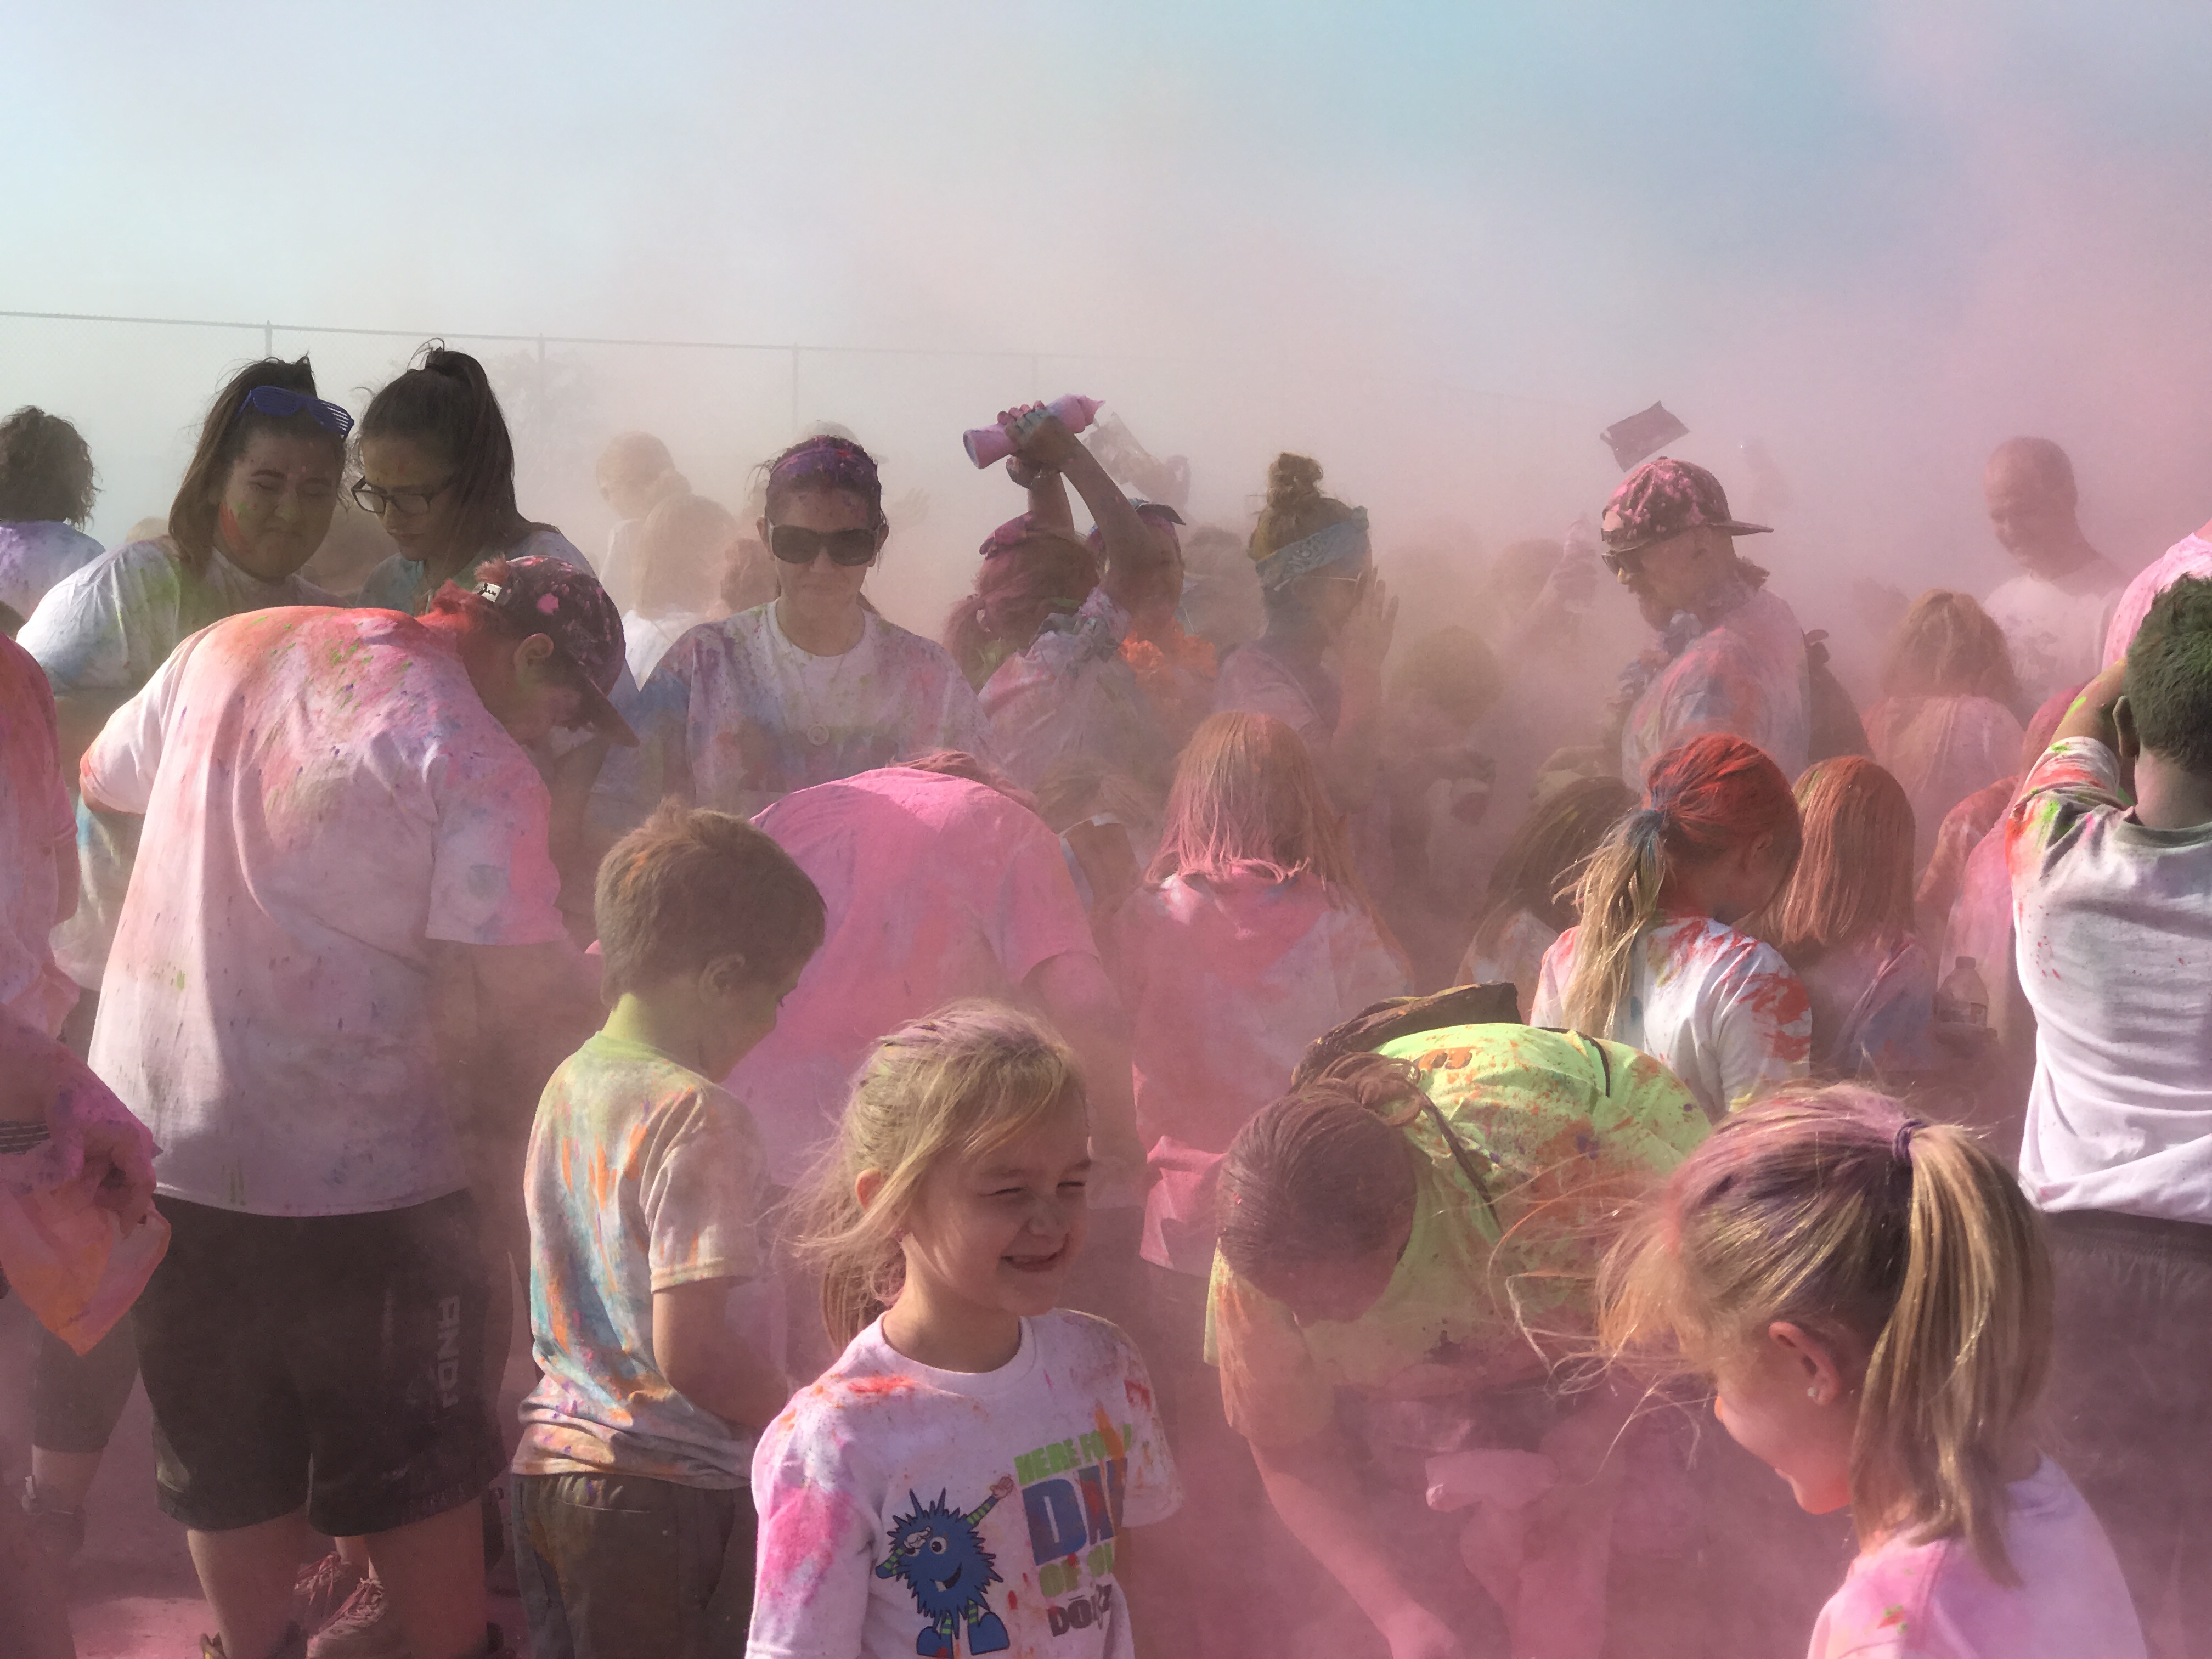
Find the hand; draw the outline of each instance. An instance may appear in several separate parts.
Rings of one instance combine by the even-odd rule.
[[[1404,1611],[1383,1621],[1379,1628],[1389,1646],[1391,1659],[1469,1659],[1467,1650],[1456,1636],[1441,1620],[1424,1607],[1411,1604]]]
[[[1378,577],[1370,577],[1346,620],[1336,642],[1346,674],[1378,678],[1394,635],[1398,601],[1389,594],[1386,584]]]
[[[1063,471],[1081,447],[1065,424],[1043,404],[1031,404],[1001,411],[999,419],[1019,459],[1048,471]]]
[[[1036,463],[1018,453],[1008,459],[1006,469],[1009,479],[1025,491],[1032,489],[1054,474],[1052,469]]]
[[[84,1167],[88,1174],[104,1165],[106,1172],[94,1199],[96,1204],[114,1212],[127,1232],[143,1223],[151,1210],[155,1188],[149,1135],[137,1123],[118,1124],[102,1121],[83,1125]]]

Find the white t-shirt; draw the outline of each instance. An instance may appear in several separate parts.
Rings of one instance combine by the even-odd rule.
[[[539,1382],[520,1408],[524,1431],[512,1466],[519,1474],[624,1474],[711,1490],[744,1486],[756,1437],[696,1404],[672,1386],[658,1364],[653,1341],[654,1293],[702,1280],[751,1279],[760,1265],[761,1150],[749,1115],[725,1091],[652,1048],[601,1032],[592,1036],[549,1080],[532,1125],[524,1184],[531,1238],[531,1323]]]
[[[2100,556],[2054,580],[2024,571],[1992,592],[1983,605],[2008,640],[2015,674],[2026,700],[2038,706],[2058,691],[2084,684],[2099,672],[2123,584],[2119,571]]]
[[[2145,1643],[2123,1572],[2098,1519],[2063,1472],[2045,1458],[2033,1476],[2007,1487],[2011,1506],[2005,1528],[2006,1553],[2021,1583],[2000,1585],[1981,1565],[1967,1541],[1956,1537],[1915,1545],[1900,1538],[1856,1557],[1844,1583],[1822,1609],[1808,1650],[1808,1659],[2143,1659]]]
[[[477,945],[544,944],[564,939],[547,837],[550,801],[534,766],[478,699],[450,635],[389,611],[289,608],[233,617],[190,637],[109,723],[84,757],[83,787],[108,807],[144,815],[143,848],[118,927],[91,1048],[91,1064],[155,1134],[159,1191],[194,1202],[261,1215],[337,1215],[397,1209],[460,1189],[468,1179],[433,1051],[430,940]]]
[[[55,585],[18,637],[46,672],[58,698],[88,692],[130,692],[143,686],[181,640],[225,617],[267,607],[331,605],[334,598],[297,575],[270,584],[250,575],[215,550],[202,570],[191,570],[163,538],[126,544],[91,562]],[[57,962],[83,988],[98,989],[137,852],[137,823],[91,812],[78,807],[81,898],[76,915],[53,932]]]
[[[2032,1199],[2045,1211],[2096,1209],[2212,1224],[2212,823],[2162,831],[2136,823],[2119,789],[2118,757],[2093,738],[2057,742],[2028,775],[2007,818],[2007,855],[2014,892],[2018,977],[2038,1024],[2037,1060],[2019,1164]]]
[[[2193,533],[2184,538],[2130,580],[2117,602],[2105,640],[2103,665],[2109,667],[2123,660],[2154,599],[2183,577],[2212,579],[2212,544]]]
[[[55,521],[0,521],[0,602],[24,619],[31,617],[46,593],[65,577],[102,556],[100,542],[68,524]]]
[[[1625,999],[1611,1031],[1585,1034],[1614,1038],[1666,1063],[1714,1119],[1780,1085],[1804,1077],[1808,1069],[1812,1030],[1811,1001],[1804,986],[1773,947],[1709,917],[1683,917],[1649,929],[1638,941]],[[1540,1028],[1565,1026],[1565,993],[1572,977],[1577,928],[1570,927],[1547,952],[1528,1023]]]
[[[1130,1024],[1139,1129],[1159,1176],[1148,1191],[1141,1253],[1147,1261],[1195,1275],[1211,1272],[1214,1250],[1215,1163],[1248,1119],[1283,1093],[1309,1043],[1374,1003],[1412,990],[1408,967],[1363,907],[1307,872],[1285,883],[1243,870],[1221,882],[1178,876],[1133,892],[1115,918],[1113,957]]]
[[[747,1659],[912,1659],[915,1654],[1050,1656],[1050,1659],[1133,1659],[1137,1650],[1113,1565],[1118,1534],[1174,1514],[1182,1496],[1140,1356],[1117,1328],[1088,1315],[1058,1310],[1023,1322],[1019,1350],[1005,1367],[981,1375],[938,1370],[898,1355],[874,1324],[762,1436],[751,1471],[759,1521],[757,1586]]]
[[[766,1149],[771,1181],[794,1186],[841,1117],[854,1072],[879,1037],[948,1001],[971,995],[1015,999],[1030,970],[1060,954],[1096,952],[1089,925],[1055,837],[1035,813],[990,787],[953,777],[895,766],[797,792],[757,820],[812,879],[826,906],[826,938],[782,1006],[775,1028],[736,1066],[726,1085],[750,1108]]]
[[[634,610],[622,614],[626,664],[633,680],[641,687],[665,653],[690,629],[713,620],[702,614],[685,612],[649,617]]]
[[[635,698],[622,704],[642,744],[611,754],[598,783],[605,813],[615,823],[635,823],[669,793],[691,805],[752,817],[788,793],[943,750],[957,750],[995,761],[992,734],[972,689],[944,648],[865,611],[861,639],[850,651],[836,656],[812,656],[784,635],[772,602],[686,633],[665,655]]]
[[[1759,746],[1792,779],[1807,765],[1811,739],[1809,671],[1802,630],[1787,603],[1762,586],[1697,634],[1643,691],[1629,712],[1622,734],[1622,776],[1638,787],[1657,757],[1698,736],[1716,732],[1733,733]]]

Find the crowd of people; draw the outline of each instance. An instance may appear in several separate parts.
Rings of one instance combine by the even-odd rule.
[[[1901,593],[1862,709],[1705,468],[1662,454],[1630,467],[1591,527],[1499,553],[1468,614],[1400,612],[1370,522],[1307,456],[1279,455],[1249,525],[1187,524],[1188,473],[1025,404],[1000,415],[1018,495],[935,638],[884,613],[867,582],[893,533],[877,462],[851,434],[824,428],[765,462],[742,512],[696,494],[658,437],[615,436],[597,478],[620,523],[597,558],[521,510],[507,422],[480,364],[434,343],[354,414],[319,394],[307,360],[250,363],[216,392],[166,520],[109,550],[86,534],[97,474],[70,421],[32,407],[0,422],[0,1267],[41,1326],[21,1501],[0,1504],[0,1655],[71,1652],[56,1584],[135,1379],[151,1404],[160,1506],[185,1529],[219,1659],[783,1659],[1369,1652],[1397,1659],[1784,1654],[2179,1659],[2212,1644],[2212,525],[2129,579],[2083,536],[2067,455],[2040,437],[2001,445],[1983,479],[1991,526],[2021,572],[1990,594]],[[1604,654],[1607,572],[1649,634],[1625,669]],[[520,1595],[526,1630],[488,1621],[488,1583]]]

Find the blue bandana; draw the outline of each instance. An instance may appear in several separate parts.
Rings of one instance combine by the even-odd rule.
[[[1282,548],[1255,562],[1255,569],[1262,588],[1275,589],[1335,562],[1364,557],[1369,550],[1368,517],[1365,508],[1359,508],[1348,519]]]

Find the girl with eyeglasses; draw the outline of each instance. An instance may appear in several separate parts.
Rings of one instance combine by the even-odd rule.
[[[112,712],[138,691],[183,639],[225,617],[264,608],[334,602],[297,574],[324,539],[337,501],[350,415],[319,397],[307,357],[259,360],[236,372],[214,399],[167,518],[167,534],[118,547],[62,578],[40,600],[18,641],[44,670],[56,697],[60,769],[76,807],[80,902],[51,936],[56,963],[82,990],[59,1034],[81,1057],[88,1042],[111,945],[137,849],[139,818],[94,811],[76,799],[80,758]],[[82,1503],[137,1375],[136,1352],[126,1328],[119,1328],[82,1359],[51,1336],[39,1357],[34,1389],[33,1474],[24,1497],[40,1533],[68,1554],[83,1538]]]
[[[993,757],[990,729],[966,680],[942,647],[888,622],[866,602],[862,589],[888,536],[878,467],[867,452],[852,440],[824,434],[800,441],[769,464],[759,535],[775,562],[776,599],[685,634],[660,660],[629,712],[641,747],[611,756],[599,780],[601,829],[639,822],[663,797],[750,817],[787,793],[945,749]]]
[[[351,491],[356,503],[376,517],[400,551],[371,573],[358,598],[359,605],[422,615],[445,581],[464,581],[486,561],[546,556],[586,571],[588,561],[555,526],[526,520],[515,503],[514,447],[500,404],[479,361],[434,342],[422,350],[421,364],[404,372],[376,393],[362,419],[359,440],[362,477]]]

